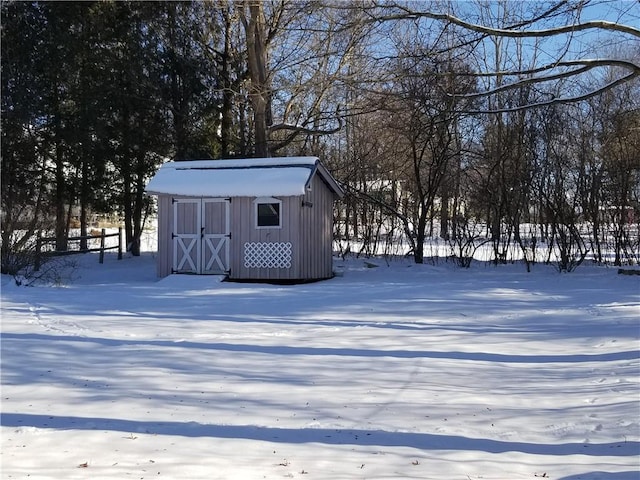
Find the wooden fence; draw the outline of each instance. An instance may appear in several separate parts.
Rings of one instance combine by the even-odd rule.
[[[51,251],[43,250],[43,246],[56,243],[56,237],[38,237],[36,241],[35,263],[34,268],[37,272],[39,270],[42,262],[42,257],[47,256],[57,256],[99,251],[99,261],[101,265],[104,261],[104,251],[117,249],[118,253],[118,260],[122,260],[122,228],[118,228],[118,233],[106,234],[106,230],[102,228],[99,236],[94,234],[67,238],[67,243],[72,242],[79,242],[100,239],[100,246],[93,248],[82,248],[75,250],[58,251],[52,250]],[[105,247],[105,238],[118,237],[118,241],[116,246]]]

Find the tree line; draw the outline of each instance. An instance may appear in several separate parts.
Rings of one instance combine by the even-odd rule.
[[[467,265],[479,245],[490,245],[494,263],[522,257],[528,267],[547,249],[562,270],[572,270],[590,254],[596,262],[620,265],[640,261],[638,223],[640,209],[640,30],[633,26],[639,15],[636,4],[574,1],[540,2],[405,2],[366,0],[212,0],[175,2],[98,1],[90,2],[2,2],[2,271],[15,269],[16,253],[26,249],[42,229],[55,233],[57,250],[64,250],[76,207],[81,235],[87,235],[91,213],[116,213],[122,217],[129,251],[140,254],[140,236],[153,207],[143,188],[163,161],[216,158],[318,155],[349,193],[336,210],[336,235],[342,247],[367,253],[386,251],[402,240],[418,263],[425,262],[425,239],[441,237],[461,265]],[[597,7],[615,20],[590,19],[588,7]]]

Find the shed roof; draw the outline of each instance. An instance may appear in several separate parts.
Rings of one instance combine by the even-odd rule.
[[[282,157],[280,158],[269,158],[217,160],[174,161],[163,164],[147,186],[146,191],[151,194],[165,194],[191,196],[214,196],[218,197],[251,196],[255,197],[266,196],[301,196],[315,173],[319,174],[332,191],[342,198],[344,192],[317,157]]]

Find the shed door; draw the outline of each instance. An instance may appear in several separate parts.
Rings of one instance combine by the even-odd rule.
[[[202,224],[201,228],[202,236],[202,268],[200,273],[211,274],[223,274],[228,272],[229,268],[229,233],[230,229],[229,220],[229,199],[202,199]]]
[[[173,199],[173,273],[222,274],[227,273],[229,264],[229,201],[225,199]]]

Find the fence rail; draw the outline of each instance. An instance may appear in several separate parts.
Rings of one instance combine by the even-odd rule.
[[[54,237],[38,237],[36,241],[36,252],[34,270],[39,271],[44,256],[58,256],[98,251],[100,252],[99,259],[100,264],[104,263],[104,251],[117,249],[118,253],[118,260],[122,260],[122,228],[119,228],[117,233],[106,234],[106,229],[102,228],[99,235],[89,235],[70,237],[66,238],[67,242],[79,242],[100,239],[100,246],[92,248],[81,248],[77,250],[54,251],[56,250],[43,251],[44,246],[55,243],[57,239]],[[117,237],[118,241],[116,246],[106,246],[105,239],[113,237]]]

